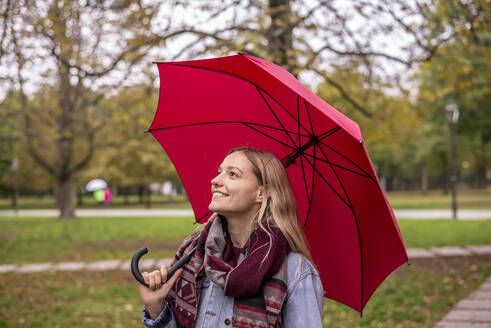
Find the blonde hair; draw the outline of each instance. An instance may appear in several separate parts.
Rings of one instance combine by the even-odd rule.
[[[313,263],[309,248],[308,243],[299,219],[296,202],[290,184],[286,171],[281,161],[274,155],[268,152],[249,147],[238,147],[230,150],[228,155],[237,152],[242,152],[248,159],[253,167],[253,171],[260,185],[264,187],[264,196],[259,210],[251,222],[250,233],[259,227],[271,236],[269,226],[275,226],[279,228],[288,242],[291,249],[296,252],[300,253],[312,263]]]

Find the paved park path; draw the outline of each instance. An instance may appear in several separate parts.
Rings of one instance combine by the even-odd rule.
[[[75,214],[81,217],[100,216],[125,217],[142,216],[153,216],[158,217],[173,216],[190,217],[194,216],[192,209],[78,209]],[[393,210],[397,219],[448,219],[452,217],[451,210]],[[54,217],[58,216],[59,211],[55,209],[34,209],[32,210],[19,210],[17,213],[12,210],[0,210],[0,216],[45,216]],[[463,220],[491,219],[491,210],[460,210],[458,213],[458,219]]]
[[[491,328],[491,277],[489,277],[480,287],[466,298],[460,301],[441,321],[436,324],[434,328]]]

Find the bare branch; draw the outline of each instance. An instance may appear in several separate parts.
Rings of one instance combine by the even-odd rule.
[[[369,118],[373,118],[373,114],[366,109],[353,99],[344,89],[341,85],[329,77],[326,72],[320,70],[315,68],[313,68],[314,71],[325,79],[325,81],[337,89],[343,97],[345,99],[356,109],[362,113],[364,115]]]

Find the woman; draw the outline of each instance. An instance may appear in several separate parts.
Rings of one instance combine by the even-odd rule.
[[[142,274],[149,287],[140,286],[140,295],[145,305],[143,312],[145,326],[154,327],[322,327],[323,295],[322,283],[312,261],[306,240],[298,219],[295,200],[283,165],[273,154],[247,147],[232,149],[219,167],[218,174],[211,182],[212,200],[208,208],[215,213],[202,230],[186,238],[176,254],[175,261],[198,245],[197,250],[189,262],[164,284],[167,277],[167,269],[164,265],[158,270]]]

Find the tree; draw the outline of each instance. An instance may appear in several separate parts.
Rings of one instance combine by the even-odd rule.
[[[162,38],[153,38],[149,32],[158,7],[151,5],[145,5],[138,1],[60,1],[38,2],[25,0],[7,3],[5,11],[2,35],[7,36],[2,39],[2,66],[15,64],[10,76],[20,93],[21,105],[24,110],[24,131],[29,153],[36,162],[41,167],[56,181],[60,218],[74,217],[73,191],[73,177],[88,164],[97,148],[105,146],[96,142],[96,137],[106,123],[107,117],[98,108],[100,101],[117,85],[133,74],[135,66],[152,46],[161,42]],[[42,98],[50,97],[42,104],[28,100],[27,89],[36,85],[43,85],[38,95]],[[3,50],[8,47],[13,50],[8,57]]]
[[[368,117],[372,117],[377,108],[373,108],[348,92],[344,87],[345,81],[336,79],[331,73],[355,59],[366,74],[364,83],[369,84],[376,79],[382,79],[394,89],[406,88],[403,83],[399,83],[402,76],[407,78],[407,71],[413,69],[420,63],[431,59],[442,45],[452,38],[454,34],[434,33],[424,25],[429,14],[433,8],[433,4],[426,1],[408,1],[404,0],[386,1],[309,1],[279,0],[261,1],[257,0],[243,1],[230,1],[189,3],[185,6],[191,21],[184,23],[188,36],[180,51],[174,51],[174,58],[188,57],[192,58],[210,54],[222,55],[242,51],[247,52],[275,62],[303,80],[310,79],[328,83],[330,87],[335,89],[358,111]],[[197,21],[194,13],[199,11],[205,17]]]
[[[465,2],[452,0],[454,1],[437,1],[434,10],[426,23],[430,29],[437,33],[441,31],[449,31],[454,37],[429,61],[421,65],[420,73],[416,77],[420,85],[418,99],[420,106],[425,106],[429,112],[433,112],[434,123],[446,124],[443,113],[445,107],[450,100],[455,101],[460,109],[460,118],[457,124],[458,139],[463,147],[459,147],[459,162],[466,161],[477,176],[478,187],[486,187],[487,179],[486,174],[491,165],[491,90],[489,83],[491,56],[489,49],[491,44],[490,23],[490,18],[491,5],[489,1],[477,0]]]
[[[160,145],[151,135],[144,132],[150,125],[157,105],[157,90],[150,85],[143,85],[124,88],[117,94],[101,101],[100,108],[110,114],[110,118],[98,137],[112,143],[115,147],[97,150],[89,168],[82,173],[85,182],[97,176],[103,178],[113,186],[126,187],[138,185],[145,186],[153,182],[158,182],[170,180],[176,183],[179,179],[172,164]]]

